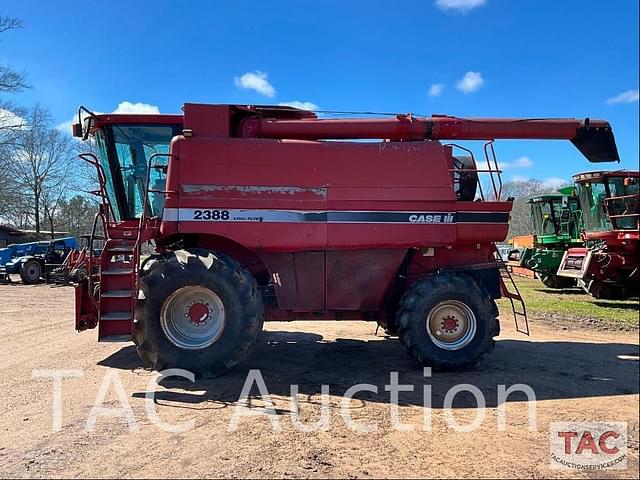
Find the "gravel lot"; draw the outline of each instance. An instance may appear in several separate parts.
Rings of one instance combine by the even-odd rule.
[[[0,418],[0,476],[7,477],[420,477],[595,477],[638,478],[639,368],[637,331],[609,331],[567,328],[532,319],[530,338],[515,333],[509,316],[505,315],[502,334],[494,352],[478,369],[464,373],[435,373],[428,379],[411,362],[397,340],[374,335],[375,325],[362,322],[297,322],[268,324],[256,352],[240,367],[222,378],[192,383],[185,380],[167,382],[156,395],[155,407],[160,419],[173,425],[193,420],[193,427],[183,433],[166,432],[154,425],[146,411],[144,398],[154,374],[142,366],[132,345],[119,343],[98,344],[95,332],[75,333],[73,326],[73,288],[67,287],[0,285],[0,381],[4,406]],[[559,421],[606,421],[628,422],[628,469],[587,473],[549,468],[549,423]],[[259,368],[274,403],[281,432],[276,432],[266,416],[242,417],[236,431],[228,431],[248,370]],[[118,374],[138,428],[132,431],[125,417],[98,417],[94,431],[86,431],[86,423],[105,376]],[[478,412],[470,394],[458,395],[451,411],[459,424],[472,422],[477,413],[486,415],[476,431],[459,433],[448,426],[442,402],[447,391],[457,383],[469,383],[479,388],[486,400],[486,408]],[[536,393],[537,430],[530,431],[527,417],[528,403],[522,393],[511,396],[506,405],[506,430],[497,430],[497,386],[519,383],[529,384]],[[311,423],[320,417],[320,385],[330,385],[329,430],[303,433],[293,426],[290,384],[299,385],[299,419]],[[83,377],[64,379],[61,430],[52,431],[52,379],[33,377],[34,369],[78,369]],[[397,431],[392,425],[388,393],[384,389],[392,371],[398,371],[401,383],[414,385],[414,391],[400,393],[400,421],[414,426],[413,431]],[[378,393],[360,392],[346,410],[358,425],[375,425],[373,433],[357,433],[347,426],[341,412],[341,395],[357,382],[377,385]],[[423,385],[432,385],[431,431],[424,430]],[[120,405],[115,386],[111,385],[103,405],[113,408]],[[253,405],[264,405],[264,399],[254,398]]]

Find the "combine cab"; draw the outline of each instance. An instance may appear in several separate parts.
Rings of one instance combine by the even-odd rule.
[[[530,207],[534,230],[533,247],[525,248],[520,255],[520,266],[532,270],[548,288],[568,288],[576,285],[576,280],[572,278],[560,277],[556,275],[559,266],[565,252],[569,248],[583,246],[583,242],[580,236],[581,213],[578,198],[573,195],[574,188],[570,187],[555,194],[536,195],[528,200]]]
[[[86,280],[76,286],[76,329],[97,328],[100,341],[133,340],[141,357],[158,369],[181,366],[203,376],[216,376],[235,366],[253,347],[265,320],[322,320],[359,319],[375,322],[400,340],[417,363],[441,369],[464,369],[476,364],[494,345],[499,328],[496,299],[506,295],[513,303],[522,301],[493,245],[506,237],[512,200],[501,200],[501,186],[493,139],[569,139],[591,162],[618,160],[613,134],[608,122],[585,119],[466,119],[444,116],[421,118],[409,114],[378,118],[318,119],[314,113],[289,107],[185,104],[183,115],[96,115],[83,108],[81,122],[73,126],[74,135],[94,139],[98,153],[80,155],[95,166],[100,181],[101,217],[107,239],[99,259],[89,255]],[[440,141],[484,140],[484,162],[479,165],[468,149]],[[151,242],[156,252],[140,263],[142,245]],[[484,192],[478,175],[488,175],[491,192]]]
[[[577,174],[574,179],[582,209],[583,228],[582,237],[587,247],[569,249],[564,256],[558,271],[559,276],[570,279],[577,279],[579,284],[590,294],[597,298],[608,299],[624,299],[638,294],[640,241],[639,236],[639,171],[606,171]]]

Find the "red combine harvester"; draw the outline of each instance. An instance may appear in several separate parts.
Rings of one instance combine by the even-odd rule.
[[[503,279],[510,279],[495,254],[494,242],[506,238],[512,200],[500,200],[501,182],[492,143],[494,139],[570,139],[590,161],[615,161],[619,158],[612,131],[607,121],[566,119],[463,119],[446,116],[419,118],[410,114],[380,118],[318,119],[314,113],[288,107],[185,104],[182,115],[96,115],[81,107],[74,135],[95,139],[97,154],[80,155],[98,169],[106,243],[100,258],[100,270],[76,287],[76,330],[98,327],[99,340],[134,340],[140,356],[156,368],[183,367],[206,377],[222,374],[243,358],[255,342],[265,320],[360,319],[374,321],[399,338],[416,362],[442,369],[461,369],[475,364],[493,345],[499,330],[495,300],[506,294],[513,301],[522,301],[517,292],[509,292]],[[485,140],[484,153],[487,166],[479,168],[470,150],[438,140]],[[151,240],[156,252],[139,264],[141,245]],[[491,193],[482,192],[479,173],[490,176]],[[453,154],[456,148],[466,153],[460,157]]]
[[[577,174],[573,177],[581,205],[583,230],[580,234],[588,247],[568,249],[563,258],[557,275],[577,279],[580,285],[593,296],[600,299],[624,299],[638,295],[640,275],[639,270],[640,240],[639,220],[640,216],[639,171],[600,171]]]

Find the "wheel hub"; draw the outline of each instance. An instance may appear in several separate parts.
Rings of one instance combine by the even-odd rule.
[[[458,350],[463,348],[471,342],[475,336],[477,326],[476,318],[471,308],[462,302],[455,300],[449,300],[437,304],[430,312],[426,320],[426,326],[427,332],[432,342],[437,346],[445,350]]]
[[[205,287],[193,285],[188,285],[180,288],[171,294],[164,302],[160,314],[160,323],[163,331],[168,340],[181,349],[197,350],[205,348],[216,342],[224,331],[226,320],[224,305],[220,297],[213,291]]]
[[[454,332],[458,327],[459,323],[457,319],[455,317],[451,316],[446,316],[442,321],[441,326],[443,330],[450,332]]]
[[[187,308],[187,315],[191,322],[192,322],[196,325],[204,324],[209,318],[211,312],[208,306],[205,303],[200,302],[194,303]]]

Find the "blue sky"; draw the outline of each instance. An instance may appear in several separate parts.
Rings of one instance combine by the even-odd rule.
[[[12,99],[26,106],[38,101],[48,105],[59,123],[69,120],[80,103],[102,112],[112,111],[123,102],[149,104],[163,113],[179,112],[183,102],[252,103],[310,102],[322,109],[413,112],[421,114],[441,113],[463,116],[509,116],[524,117],[559,116],[605,118],[613,124],[624,168],[638,168],[639,9],[637,0],[429,0],[410,2],[318,1],[238,2],[149,0],[53,1],[24,0],[1,5],[0,14],[22,18],[25,27],[1,35],[0,60],[25,73],[32,88]],[[499,157],[507,167],[505,178],[569,179],[572,173],[600,167],[589,163],[567,142],[501,142],[496,145]]]

